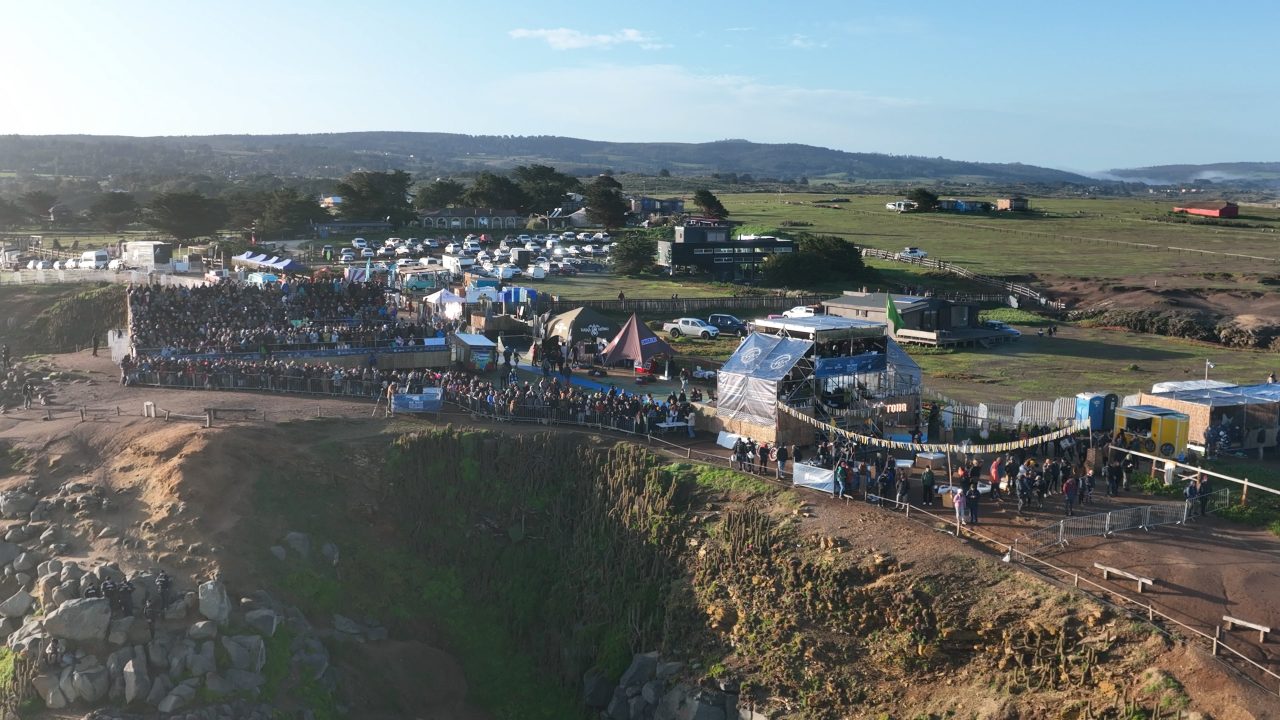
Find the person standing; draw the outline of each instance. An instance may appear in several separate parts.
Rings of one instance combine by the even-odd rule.
[[[100,344],[100,339],[99,334],[95,331],[92,335],[91,343],[92,345],[92,350],[91,354],[95,357],[98,356],[98,351]]]
[[[965,503],[969,518],[970,524],[975,525],[979,524],[979,507],[981,495],[976,483],[970,487],[966,494]]]
[[[967,517],[966,506],[966,494],[957,487],[953,485],[951,491],[953,504],[955,511],[957,525],[965,524]]]
[[[789,454],[788,447],[784,444],[780,443],[776,445],[776,477],[781,480],[786,472],[786,465],[789,458]]]
[[[686,420],[688,436],[690,439],[694,439],[696,435],[696,413],[691,407],[688,411]]]
[[[772,447],[766,442],[762,442],[757,451],[761,474],[767,474],[768,464],[772,455]]]
[[[25,409],[30,409],[34,395],[34,388],[31,382],[27,380],[22,387],[23,407]]]
[[[1017,511],[1019,515],[1023,514],[1024,509],[1029,503],[1032,491],[1032,478],[1027,474],[1021,474],[1016,481]]]
[[[909,504],[909,473],[904,472],[899,475],[897,480],[896,493],[896,500],[899,504],[904,506]]]
[[[1077,483],[1075,477],[1067,477],[1062,486],[1062,491],[1064,502],[1065,515],[1069,517],[1073,516],[1073,507],[1076,501]]]
[[[1127,453],[1121,465],[1122,479],[1122,489],[1127,492],[1130,490],[1130,485],[1137,469],[1137,460],[1131,453]]]
[[[1207,508],[1212,490],[1211,490],[1209,478],[1202,475],[1199,480],[1197,497],[1200,511],[1200,517],[1203,518],[1207,516]]]
[[[926,467],[922,474],[921,481],[922,493],[921,504],[928,507],[932,507],[935,491],[935,478],[932,467]]]
[[[844,497],[846,493],[846,481],[848,472],[847,468],[843,462],[836,464],[833,474],[833,497]]]

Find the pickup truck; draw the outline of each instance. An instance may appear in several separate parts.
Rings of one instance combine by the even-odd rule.
[[[784,318],[796,318],[811,317],[815,315],[815,311],[813,307],[805,306],[796,306],[782,313]]]
[[[709,339],[719,336],[719,332],[717,328],[698,318],[679,318],[663,325],[663,331],[668,333],[673,338],[680,337],[684,335]]]
[[[722,334],[731,335],[735,335],[739,337],[744,337],[749,333],[746,323],[735,316],[727,314],[711,314],[707,320],[708,324],[718,329]]]

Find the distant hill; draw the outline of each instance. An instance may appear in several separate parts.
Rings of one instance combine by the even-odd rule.
[[[337,177],[357,169],[378,170],[401,169],[417,173],[438,173],[541,163],[579,174],[593,174],[605,170],[654,173],[666,168],[674,175],[749,174],[757,178],[795,179],[801,177],[882,180],[944,180],[1009,183],[1093,183],[1087,176],[1032,165],[967,162],[936,158],[848,152],[801,144],[761,144],[738,139],[701,143],[613,143],[552,136],[476,136],[441,133],[397,132],[360,132],[304,135],[237,135],[162,137],[90,136],[0,136],[0,171],[102,177],[132,173],[246,175],[268,173],[284,176]]]
[[[1107,174],[1123,179],[1144,182],[1151,184],[1180,184],[1206,180],[1216,182],[1255,183],[1274,186],[1280,183],[1280,162],[1234,162],[1229,163],[1166,165],[1137,168],[1109,170]]]

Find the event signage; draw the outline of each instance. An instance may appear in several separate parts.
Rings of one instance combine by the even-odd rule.
[[[815,375],[820,378],[847,375],[852,375],[883,371],[888,366],[885,353],[864,353],[857,356],[817,358],[815,364]]]
[[[334,347],[304,350],[277,350],[269,351],[265,354],[272,359],[291,359],[324,358],[374,354],[378,355],[441,351],[447,350],[445,338],[436,337],[414,340],[415,344],[400,346],[341,348]],[[257,350],[237,353],[208,353],[194,354],[172,353],[168,354],[160,353],[161,357],[194,360],[242,359],[262,357],[262,353]]]
[[[421,413],[436,412],[441,411],[443,390],[439,388],[424,388],[422,393],[414,394],[393,394],[393,407],[395,412]]]

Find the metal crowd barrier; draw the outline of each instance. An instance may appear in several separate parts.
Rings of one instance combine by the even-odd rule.
[[[274,373],[216,373],[176,371],[150,371],[132,370],[126,373],[127,385],[217,391],[259,391],[322,395],[337,397],[364,398],[374,399],[381,396],[383,386],[381,378],[368,381],[361,379],[348,378],[340,383],[335,383],[332,377],[306,377],[285,375]]]
[[[1196,498],[1178,503],[1167,503],[1126,508],[1106,512],[1063,519],[1047,527],[1015,539],[1014,546],[1022,551],[1029,552],[1056,545],[1064,546],[1074,539],[1099,536],[1108,537],[1115,533],[1135,529],[1148,529],[1156,526],[1186,523],[1200,512],[1200,499]],[[1205,505],[1205,512],[1216,512],[1230,505],[1230,488],[1211,492]]]

